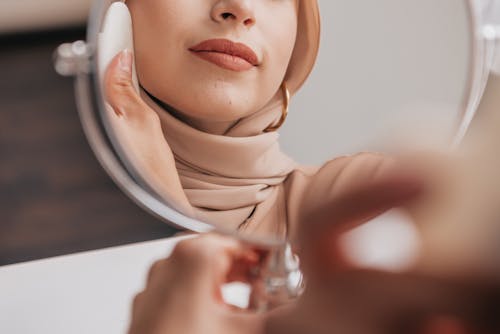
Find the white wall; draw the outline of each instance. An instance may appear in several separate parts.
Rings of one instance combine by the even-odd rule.
[[[433,126],[448,132],[454,127],[457,113],[461,111],[469,67],[470,42],[468,14],[464,0],[319,0],[322,18],[322,41],[318,63],[308,82],[292,101],[290,115],[281,131],[283,149],[301,162],[318,163],[336,155],[367,149],[382,149],[383,138],[396,129],[403,132],[414,131],[426,136]]]

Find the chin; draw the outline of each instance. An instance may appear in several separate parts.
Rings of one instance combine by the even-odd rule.
[[[206,103],[202,106],[194,106],[191,108],[187,108],[184,112],[189,116],[201,120],[215,122],[222,122],[235,121],[239,119],[252,113],[252,111],[246,109],[249,107],[241,104],[230,103],[226,100],[219,100],[207,99]]]
[[[189,106],[189,111],[185,109],[191,116],[199,119],[215,121],[234,121],[257,111],[248,95],[241,95],[241,89],[237,89],[236,87],[224,87],[212,85],[211,88],[200,89],[200,94],[195,94],[201,98],[195,100],[191,100],[197,104]]]

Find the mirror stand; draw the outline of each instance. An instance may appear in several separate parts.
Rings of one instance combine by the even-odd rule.
[[[254,284],[252,284],[252,290],[249,303],[249,308],[258,312],[264,312],[289,302],[300,296],[305,288],[305,284],[302,273],[300,269],[299,259],[297,255],[293,254],[291,246],[288,242],[285,246],[271,247],[266,255],[260,266],[256,268],[256,279]]]

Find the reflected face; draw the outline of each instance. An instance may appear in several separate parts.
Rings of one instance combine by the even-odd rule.
[[[145,89],[189,118],[205,121],[232,121],[255,112],[261,108],[277,93],[285,75],[294,47],[297,30],[297,20],[298,0],[128,0],[127,4],[131,12],[133,21],[136,64],[140,83]]]

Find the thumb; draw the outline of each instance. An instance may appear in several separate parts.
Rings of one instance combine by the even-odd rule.
[[[124,50],[114,57],[110,63],[106,71],[104,80],[105,92],[107,101],[111,106],[116,114],[120,116],[127,116],[127,112],[133,109],[138,105],[141,104],[141,100],[134,87],[132,79],[133,55],[130,50]]]

